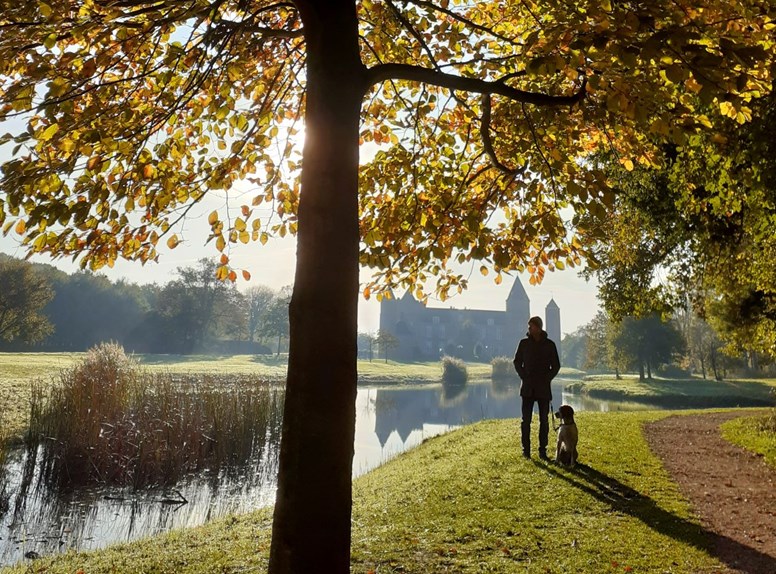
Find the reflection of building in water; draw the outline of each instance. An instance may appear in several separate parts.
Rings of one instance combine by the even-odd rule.
[[[495,356],[513,356],[518,340],[524,335],[530,314],[530,301],[518,277],[515,281],[507,298],[505,311],[430,308],[415,299],[408,290],[400,299],[382,299],[380,309],[380,330],[391,333],[398,341],[398,346],[390,351],[390,357],[400,361],[437,359],[442,353],[469,359],[475,358],[487,360]],[[552,299],[546,309],[546,322],[549,335],[558,344],[560,337],[560,310]]]
[[[485,418],[508,418],[517,417],[519,412],[519,402],[517,398],[517,388],[507,396],[494,397],[490,385],[470,385],[459,397],[447,404],[440,400],[440,388],[418,389],[378,389],[375,400],[375,432],[382,447],[386,444],[391,434],[396,431],[403,444],[414,430],[423,430],[424,424],[457,426]]]

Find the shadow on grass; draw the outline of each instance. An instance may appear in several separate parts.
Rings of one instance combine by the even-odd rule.
[[[776,572],[776,559],[755,549],[726,536],[715,533],[659,507],[655,501],[617,480],[587,465],[579,464],[572,470],[562,471],[550,464],[534,461],[535,465],[576,487],[598,500],[611,506],[613,510],[632,516],[659,533],[708,552],[738,572],[749,574],[762,574],[766,572]]]

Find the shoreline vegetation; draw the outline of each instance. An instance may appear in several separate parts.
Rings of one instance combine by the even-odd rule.
[[[721,569],[721,565],[709,552],[706,533],[646,442],[642,430],[643,423],[691,411],[581,412],[576,417],[581,429],[580,464],[574,471],[519,456],[517,419],[483,421],[429,440],[354,481],[352,571],[413,573],[447,571],[467,572],[663,572],[686,573]],[[29,572],[96,574],[114,572],[147,574],[266,571],[271,533],[272,508],[264,508],[251,513],[232,515],[197,527],[87,553],[58,555],[1,569],[2,574]],[[731,392],[744,397],[772,402],[776,380],[705,381],[701,379],[616,380],[603,376],[583,377],[584,373],[568,369],[559,376],[577,392],[594,396],[601,392],[629,400],[658,401],[663,397],[718,398]],[[31,380],[47,381],[78,362],[85,354],[0,354],[0,398],[4,407],[1,434],[25,429]],[[281,380],[285,369],[284,357],[180,357],[139,355],[137,360],[152,372],[195,376],[228,377],[251,375]],[[759,453],[776,468],[776,409],[764,414],[761,408],[723,426],[724,438]],[[390,378],[395,385],[442,383],[441,363],[403,364],[359,361],[363,384],[381,384]],[[483,382],[491,380],[491,364],[466,364],[471,381]]]
[[[648,446],[641,430],[644,423],[677,413],[652,411],[635,413],[579,413],[578,423],[583,429],[579,468],[571,470],[519,456],[516,420],[483,421],[432,439],[354,481],[352,572],[529,572],[668,572],[683,573],[720,570],[723,566],[709,553],[707,533],[692,514],[688,504]],[[196,528],[176,531],[164,535],[83,554],[70,553],[2,569],[3,574],[28,572],[67,573],[82,571],[91,574],[115,572],[147,574],[266,571],[271,530],[271,508],[229,517]]]
[[[720,381],[698,378],[675,379],[658,377],[640,382],[637,376],[625,374],[619,381],[611,375],[589,375],[577,369],[562,367],[558,376],[566,392],[597,399],[636,403],[655,408],[703,408],[726,407],[766,407],[776,405],[776,379],[732,379]],[[0,353],[0,404],[4,406],[0,434],[19,438],[28,424],[32,382],[41,381],[45,384],[56,379],[62,370],[70,368],[85,357],[87,353]],[[283,384],[286,372],[287,355],[162,355],[138,354],[133,356],[141,367],[152,373],[162,373],[173,378],[205,377],[214,378],[249,376],[275,384]],[[372,360],[358,359],[358,383],[360,387],[443,385],[443,361],[401,363],[376,357]],[[492,363],[465,362],[468,384],[489,383],[499,384],[498,375],[504,366],[497,360],[495,380]]]

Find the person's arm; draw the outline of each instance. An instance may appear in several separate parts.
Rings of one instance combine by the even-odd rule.
[[[518,345],[513,363],[518,374],[522,381],[525,379],[527,375],[524,362],[524,353],[525,351],[522,339]]]
[[[556,346],[553,341],[549,341],[551,345],[550,370],[550,381],[556,376],[559,371],[560,367],[560,361]]]

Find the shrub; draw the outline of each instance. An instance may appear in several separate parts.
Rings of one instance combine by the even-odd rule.
[[[468,380],[468,374],[466,364],[461,360],[455,357],[445,356],[442,360],[442,366],[443,370],[442,377],[442,383],[446,386],[462,386],[466,384]]]
[[[491,359],[492,372],[491,375],[492,380],[517,380],[518,376],[515,370],[513,359],[505,356],[501,356]]]

